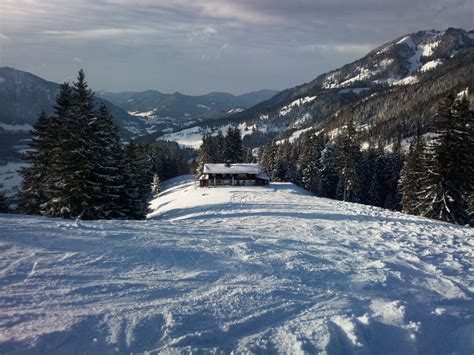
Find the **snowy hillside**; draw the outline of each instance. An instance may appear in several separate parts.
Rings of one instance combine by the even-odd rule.
[[[91,222],[59,220],[25,216],[0,215],[0,353],[24,352],[41,353],[137,353],[156,350],[164,353],[197,352],[305,353],[423,354],[474,353],[474,327],[473,230],[366,206],[316,198],[289,183],[272,184],[268,187],[197,188],[189,176],[168,181],[165,191],[151,203],[153,210],[148,221],[111,221]]]
[[[219,127],[205,128],[198,126],[191,127],[177,132],[169,133],[163,135],[157,138],[156,141],[172,141],[176,142],[182,146],[197,149],[201,146],[203,136],[206,132],[211,134],[212,136],[216,136],[220,132],[225,136],[227,131],[233,124],[226,124]],[[252,127],[249,128],[245,123],[237,125],[241,133],[241,137],[244,137],[248,134],[252,133]]]
[[[20,169],[29,165],[21,162],[6,162],[6,164],[0,166],[0,191],[5,192],[8,196],[12,196],[16,194],[20,186],[21,182],[21,177],[19,173]]]
[[[460,29],[449,28],[445,31],[420,31],[399,37],[373,50],[360,59],[317,77],[309,82],[293,88],[285,90],[270,99],[242,112],[232,116],[233,122],[255,127],[255,140],[250,136],[247,140],[254,143],[251,148],[259,147],[266,141],[261,137],[266,135],[268,139],[278,133],[280,139],[291,138],[294,132],[309,128],[330,130],[340,128],[350,116],[359,127],[370,124],[372,131],[367,133],[373,144],[385,139],[388,145],[400,133],[405,138],[411,137],[413,133],[406,125],[400,124],[399,132],[393,132],[393,127],[397,126],[401,116],[411,117],[411,121],[430,122],[439,97],[443,95],[472,86],[474,47],[473,33]],[[218,120],[205,124],[216,129],[228,123],[228,120]]]
[[[267,100],[279,92],[271,90],[262,90],[248,93],[236,96],[228,93],[218,92],[209,93],[204,95],[194,96],[185,95],[177,92],[173,94],[167,94],[152,90],[148,90],[143,92],[129,92],[113,93],[107,91],[99,92],[98,96],[106,99],[127,111],[133,115],[144,117],[173,118],[176,124],[189,119],[195,119],[199,117],[210,117],[209,112],[213,111],[215,116],[220,116],[230,113],[240,112],[244,109],[255,105],[262,101]]]

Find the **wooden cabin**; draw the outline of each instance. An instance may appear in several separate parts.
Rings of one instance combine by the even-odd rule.
[[[261,172],[259,164],[230,164],[227,163],[223,164],[204,164],[203,174],[199,177],[200,187],[223,186],[263,186],[268,184],[270,180],[267,174]]]

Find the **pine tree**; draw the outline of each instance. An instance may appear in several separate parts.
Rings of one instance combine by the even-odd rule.
[[[468,101],[464,98],[456,102],[454,96],[449,96],[440,103],[435,119],[437,136],[433,139],[427,152],[427,170],[422,183],[422,190],[423,198],[420,211],[423,216],[460,224],[470,223],[469,200],[472,193],[472,132],[473,121],[472,113],[468,110]]]
[[[6,213],[10,212],[9,204],[10,206],[10,204],[8,199],[3,191],[0,191],[0,213]],[[0,187],[1,188],[2,188],[1,184]]]
[[[292,147],[289,141],[287,139],[277,146],[276,151],[276,156],[274,157],[275,163],[273,169],[271,173],[271,177],[273,181],[293,181],[296,175],[294,166],[291,162],[291,157]]]
[[[212,146],[211,139],[212,139],[211,135],[207,132],[205,132],[202,138],[202,142],[199,149],[199,163],[197,172],[199,175],[203,173],[204,167],[205,164],[213,162],[212,161]]]
[[[19,171],[22,177],[21,191],[19,195],[19,208],[23,213],[32,214],[40,214],[43,206],[47,201],[48,184],[52,183],[48,180],[51,161],[52,146],[54,137],[54,132],[52,132],[51,119],[42,111],[39,116],[33,127],[31,142],[28,151],[22,158],[26,161],[30,162],[30,166]]]
[[[369,182],[368,200],[370,205],[381,207],[384,207],[384,205],[387,193],[386,168],[386,161],[384,151],[379,143],[379,147],[375,151],[375,156],[372,174],[371,178]]]
[[[123,152],[119,135],[119,130],[106,106],[102,103],[97,111],[97,117],[90,124],[90,131],[93,136],[95,157],[91,173],[89,178],[92,182],[94,193],[92,201],[95,212],[93,218],[99,219],[117,217],[124,217],[123,210],[121,203],[121,192],[125,185],[122,173],[124,162]]]
[[[41,206],[41,213],[50,216],[60,216],[63,208],[69,209],[70,204],[65,197],[68,193],[68,183],[74,162],[72,160],[70,149],[73,149],[74,141],[77,137],[76,135],[77,123],[72,116],[72,106],[73,102],[72,93],[72,89],[67,82],[61,85],[53,107],[53,114],[50,122],[52,135],[54,141],[50,149],[47,154],[50,158],[50,163],[48,169],[48,179],[49,183],[45,186],[44,190],[48,200]]]
[[[132,140],[126,148],[126,166],[125,170],[126,180],[125,190],[126,204],[128,207],[127,216],[136,219],[141,219],[145,217],[148,207],[148,201],[151,191],[151,185],[153,176],[151,158],[148,152],[148,148],[145,146],[136,145]]]
[[[301,184],[303,188],[320,196],[321,191],[320,190],[319,173],[322,167],[321,164],[321,156],[325,143],[325,138],[321,136],[307,135],[301,138],[301,154],[299,158],[299,163],[298,163],[301,176]]]
[[[398,187],[401,194],[401,203],[402,211],[411,214],[420,214],[421,201],[419,192],[421,183],[427,170],[425,162],[425,143],[422,134],[421,125],[418,123],[416,133],[411,142],[409,149],[401,174]]]
[[[71,214],[81,219],[95,219],[98,213],[94,204],[95,194],[100,188],[100,184],[94,181],[94,170],[96,163],[94,160],[98,159],[95,152],[99,147],[99,143],[95,140],[94,123],[96,116],[93,100],[93,93],[88,87],[83,70],[80,70],[76,81],[73,85],[73,105],[72,116],[77,123],[77,132],[74,133],[78,135],[74,148],[71,150],[73,160],[71,160],[73,172],[73,177],[70,181],[70,188]]]
[[[377,155],[377,150],[370,143],[367,150],[363,152],[363,163],[362,161],[363,166],[361,179],[362,183],[362,196],[361,201],[362,203],[371,205],[372,203],[370,196],[370,191],[372,183],[372,179],[374,174]]]
[[[245,163],[256,163],[255,158],[253,154],[252,149],[248,148],[247,148],[245,156]]]
[[[225,143],[223,153],[224,151],[223,157],[226,162],[235,163],[243,163],[243,152],[242,141],[240,131],[237,127],[229,127],[226,134],[225,139]]]
[[[274,139],[271,139],[264,147],[262,152],[261,163],[261,167],[262,171],[263,171],[270,176],[271,176],[276,166],[277,151],[278,149],[276,143]]]
[[[225,161],[224,153],[224,149],[226,142],[226,140],[221,131],[220,129],[215,137],[211,137],[211,149],[210,154],[212,159],[211,160],[212,163],[221,163]]]
[[[334,146],[328,142],[325,147],[321,153],[320,163],[321,167],[318,176],[319,185],[318,188],[320,196],[330,198],[336,198],[336,189],[338,182],[338,175],[336,165],[336,154]]]
[[[93,94],[87,85],[82,69],[72,89],[68,84],[62,84],[54,106],[54,113],[51,118],[42,114],[34,127],[31,151],[26,158],[33,164],[23,171],[24,179],[20,196],[20,207],[28,213],[39,213],[49,216],[66,216],[70,218],[93,219],[124,217],[128,210],[124,203],[123,190],[126,181],[122,171],[126,169],[123,151],[117,127],[106,107],[102,105],[96,113],[94,106]]]
[[[401,152],[401,144],[396,144],[393,149],[393,151],[385,155],[385,165],[384,169],[386,190],[384,203],[383,206],[384,208],[394,210],[401,210],[401,198],[400,194],[398,190],[398,183],[400,179],[401,173],[403,167],[404,159],[403,155]]]
[[[361,202],[362,192],[361,177],[362,157],[359,144],[357,143],[356,131],[352,120],[350,120],[347,126],[338,138],[335,145],[336,151],[336,166],[338,171],[339,179],[337,193],[337,198],[349,202]]]
[[[141,179],[140,172],[140,168],[138,162],[139,157],[138,154],[138,148],[132,140],[126,148],[126,163],[124,172],[126,177],[126,183],[124,191],[125,195],[125,204],[127,207],[127,216],[131,218],[138,219],[143,218],[143,200],[141,195],[140,180]]]

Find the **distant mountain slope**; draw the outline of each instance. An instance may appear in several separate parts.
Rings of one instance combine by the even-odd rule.
[[[213,92],[205,95],[195,96],[184,95],[177,92],[173,94],[166,94],[153,90],[139,92],[131,92],[113,93],[105,91],[98,93],[99,97],[105,98],[130,113],[139,116],[157,118],[171,118],[178,122],[187,122],[192,119],[204,119],[209,118],[224,117],[234,112],[238,112],[255,105],[276,95],[279,91],[267,90],[263,90],[252,92],[237,96],[221,92]]]
[[[387,127],[398,127],[402,136],[411,135],[412,125],[403,124],[396,120],[409,119],[413,123],[419,120],[428,122],[438,99],[450,92],[457,92],[473,85],[474,43],[474,32],[451,28],[445,31],[422,31],[397,38],[375,49],[362,58],[333,71],[319,76],[310,82],[282,92],[268,100],[260,103],[249,109],[220,120],[200,125],[203,129],[207,127],[213,130],[231,123],[239,123],[253,132],[245,137],[250,146],[260,146],[271,136],[290,137],[305,129],[312,127],[316,129],[336,129],[351,116],[359,126],[370,125],[373,140],[392,140],[394,130]]]
[[[2,67],[0,70],[0,122],[13,125],[24,124],[33,124],[36,120],[39,113],[44,110],[48,113],[52,113],[52,106],[59,88],[59,84],[48,81],[30,73],[7,67]],[[97,103],[104,102],[111,111],[115,119],[121,126],[125,128],[130,124],[135,125],[136,119],[119,107],[107,100],[99,97],[96,94]]]
[[[29,131],[36,120],[39,113],[43,110],[48,113],[52,113],[52,106],[59,88],[59,84],[48,81],[30,73],[7,67],[2,67],[0,70],[0,160],[11,159],[17,156],[17,151],[25,147],[25,142],[29,137]],[[122,137],[126,139],[147,133],[146,129],[148,125],[146,121],[130,115],[124,110],[105,99],[101,98],[96,98],[97,104],[104,102],[112,113],[116,122],[120,125]]]
[[[1,268],[0,273],[0,353],[87,354],[131,353],[200,354],[472,354],[474,350],[472,339],[473,328],[472,229],[372,207],[316,197],[290,183],[273,183],[267,187],[195,188],[195,177],[181,177],[165,182],[162,193],[151,202],[152,213],[149,221],[74,221],[33,216],[0,215]]]

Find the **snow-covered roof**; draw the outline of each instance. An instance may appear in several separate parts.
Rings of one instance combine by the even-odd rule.
[[[241,173],[252,174],[258,174],[260,171],[259,164],[227,164],[229,165],[223,164],[205,164],[204,167],[203,173],[208,174],[237,174]]]

